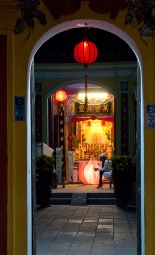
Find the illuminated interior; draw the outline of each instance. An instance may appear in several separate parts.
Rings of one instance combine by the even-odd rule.
[[[71,148],[74,152],[74,160],[76,161],[84,159],[97,158],[99,158],[99,154],[103,152],[107,154],[108,158],[111,158],[114,145],[114,126],[113,122],[109,121],[100,120],[96,119],[96,120],[81,121],[73,124],[76,130],[76,134],[72,135],[71,141]]]
[[[79,180],[85,184],[98,184],[99,180],[99,175],[98,171],[94,171],[94,167],[99,167],[101,163],[99,159],[101,153],[106,153],[108,158],[111,159],[114,148],[114,96],[109,93],[88,93],[87,97],[88,101],[87,109],[85,109],[85,93],[80,93],[76,95],[68,95],[68,99],[66,103],[67,107],[66,112],[69,116],[68,127],[68,151],[73,151],[73,161],[78,164],[79,168]]]

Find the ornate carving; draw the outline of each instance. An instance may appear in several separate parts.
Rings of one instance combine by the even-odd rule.
[[[152,36],[155,29],[155,18],[152,13],[155,8],[155,0],[126,0],[128,1],[122,0],[84,0],[89,2],[89,7],[94,11],[98,13],[102,13],[103,14],[108,13],[111,15],[111,19],[116,19],[118,15],[119,11],[125,8],[127,11],[125,18],[125,25],[133,24],[137,24],[140,35],[144,42],[143,36]],[[20,33],[24,31],[26,27],[33,29],[35,25],[34,18],[38,19],[42,25],[47,24],[45,14],[38,9],[40,2],[39,0],[18,0],[19,3],[17,5],[21,11],[21,17],[16,19],[16,24],[14,30],[15,33]],[[51,13],[54,19],[59,19],[62,15],[66,15],[71,14],[79,9],[83,0],[43,0],[48,9]]]
[[[120,10],[122,10],[124,6],[125,0],[66,0],[43,0],[46,5],[48,9],[51,13],[54,19],[58,19],[62,16],[60,15],[67,15],[72,13],[76,11],[80,8],[81,4],[82,1],[88,1],[90,9],[91,9],[95,12],[103,14],[108,13],[110,13],[112,19],[116,19]]]
[[[152,14],[153,10],[154,7],[155,9],[155,0],[128,0],[125,5],[125,10],[126,8],[127,12],[125,19],[125,24],[127,25],[132,24],[136,24],[141,25],[139,28],[140,36],[154,36],[153,31],[155,28],[155,19]]]
[[[34,18],[37,18],[42,25],[46,25],[47,21],[46,20],[45,14],[41,11],[38,8],[40,4],[40,1],[38,0],[18,0],[19,3],[17,5],[21,11],[21,17],[18,17],[16,21],[16,24],[14,30],[15,33],[20,33],[24,31],[27,26],[29,29],[29,30],[34,28],[35,25]]]

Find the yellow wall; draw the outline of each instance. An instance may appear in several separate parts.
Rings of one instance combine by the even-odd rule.
[[[88,2],[84,1],[81,5],[81,8],[75,13],[68,16],[69,17],[63,16],[59,20],[55,21],[42,3],[41,6],[42,11],[46,13],[47,21],[47,25],[43,26],[35,19],[35,28],[30,32],[30,37],[27,41],[28,32],[27,28],[23,33],[14,36],[13,29],[13,25],[15,21],[13,17],[16,17],[19,12],[15,9],[11,9],[8,11],[1,10],[0,13],[1,18],[0,23],[0,34],[7,34],[8,40],[8,109],[8,255],[27,255],[27,207],[26,203],[27,199],[27,160],[27,138],[26,121],[21,123],[14,121],[13,111],[14,107],[14,96],[27,96],[27,72],[29,57],[32,50],[35,44],[44,33],[56,25],[69,20],[82,18],[104,20],[115,25],[127,33],[136,43],[141,54],[144,67],[144,114],[145,112],[144,135],[145,165],[145,229],[146,227],[145,235],[146,255],[154,255],[155,218],[155,205],[154,201],[155,187],[154,183],[155,175],[154,166],[155,136],[155,130],[146,129],[146,104],[150,103],[155,103],[155,46],[155,38],[147,38],[148,46],[142,42],[136,27],[126,26],[124,24],[124,18],[125,12],[122,10],[116,20],[111,20],[109,15],[99,15],[95,13],[88,8]],[[15,4],[15,1],[10,2]]]

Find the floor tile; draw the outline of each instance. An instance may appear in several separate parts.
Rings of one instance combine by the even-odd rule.
[[[36,241],[37,247],[37,251],[36,255],[137,255],[136,246],[136,213],[120,209],[113,205],[112,206],[104,205],[75,206],[63,205],[53,205],[53,206],[37,211],[36,215],[37,229],[36,228],[37,236]]]

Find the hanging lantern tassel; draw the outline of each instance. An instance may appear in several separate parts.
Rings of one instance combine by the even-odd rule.
[[[85,109],[87,110],[88,101],[87,92],[87,75],[85,75]]]

